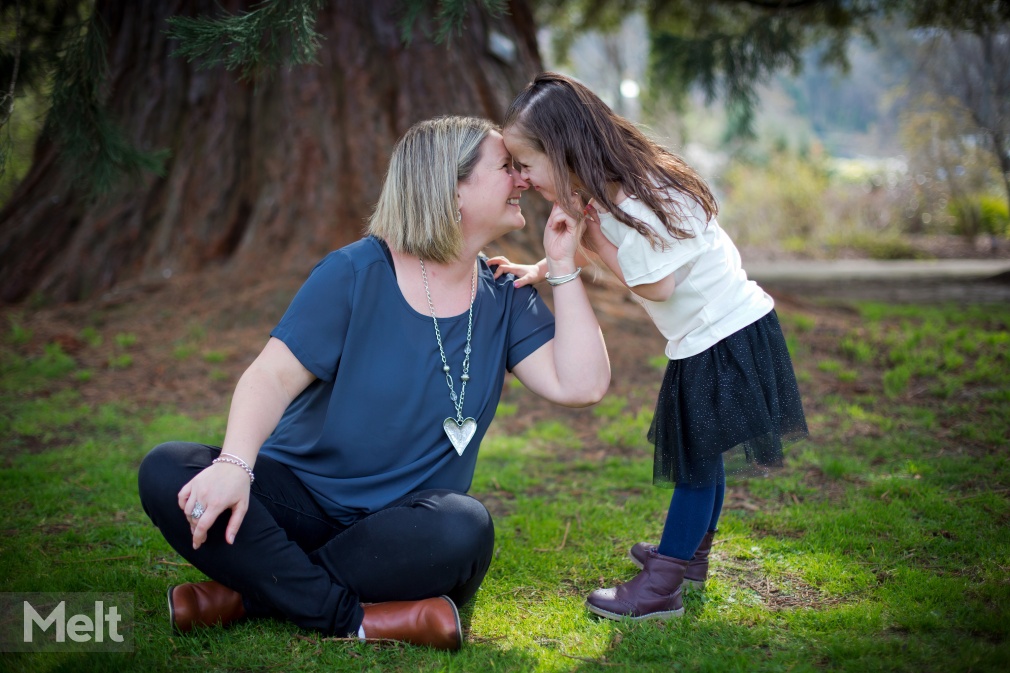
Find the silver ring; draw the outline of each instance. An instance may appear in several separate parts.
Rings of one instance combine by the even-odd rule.
[[[203,504],[198,501],[195,504],[190,516],[190,518],[194,520],[198,520],[205,512],[205,508]]]

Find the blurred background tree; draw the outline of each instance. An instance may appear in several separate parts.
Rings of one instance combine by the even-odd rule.
[[[604,35],[593,87],[621,113],[644,120],[683,149],[722,188],[724,221],[739,226],[741,235],[796,247],[845,245],[830,229],[853,223],[877,239],[958,219],[965,210],[951,190],[962,190],[981,223],[991,210],[992,176],[1007,178],[1006,167],[990,168],[1006,151],[1006,51],[1010,3],[991,0],[713,0],[543,0],[532,9],[526,0],[348,0],[187,1],[1,1],[0,82],[16,105],[0,114],[3,133],[12,140],[31,135],[32,119],[44,114],[45,125],[27,162],[21,140],[3,150],[13,190],[0,196],[0,300],[16,301],[33,294],[59,300],[87,297],[125,279],[185,272],[225,263],[240,283],[272,270],[303,269],[324,251],[359,237],[377,193],[392,144],[414,121],[441,113],[476,114],[499,120],[510,99],[543,65],[537,29],[549,29],[550,57],[563,69],[582,35],[595,31]],[[843,155],[858,130],[876,125],[877,157],[897,144],[899,122],[907,138],[923,140],[922,123],[949,134],[948,142],[871,170]],[[761,108],[778,97],[809,116],[822,135],[848,128],[839,140],[793,142],[761,127]],[[953,49],[980,60],[971,72],[1003,104],[974,113],[967,96],[940,86],[966,82],[963,73],[946,79],[932,74]],[[894,80],[876,87],[864,80],[843,92],[824,83],[869,60]],[[505,244],[519,257],[537,254],[539,233],[533,227]],[[952,171],[936,172],[939,149],[956,154]],[[624,73],[635,59],[647,59],[648,73],[637,79]],[[892,99],[889,116],[872,109],[882,90]],[[782,73],[805,74],[806,84],[783,86]],[[762,233],[758,225],[785,220],[789,227]],[[702,138],[696,129],[717,127],[717,134]],[[708,150],[688,136],[689,125]],[[902,254],[887,245],[881,256]],[[931,70],[927,54],[939,55]],[[629,34],[629,17],[640,24]]]
[[[969,237],[981,234],[992,236],[1004,233],[1010,204],[1010,26],[993,21],[991,16],[980,15],[973,18],[969,29],[932,31],[923,35],[920,49],[922,68],[910,87],[917,97],[916,114],[909,115],[909,124],[914,127],[924,114],[932,112],[931,142],[919,135],[919,143],[928,142],[937,156],[934,165],[940,168],[949,187],[950,210],[959,232]],[[993,175],[999,175],[1003,189],[1003,204],[992,194],[987,194]]]
[[[751,252],[766,255],[913,257],[936,254],[992,254],[1006,249],[1009,234],[1006,156],[1010,68],[1010,2],[926,0],[919,2],[746,2],[680,3],[660,0],[618,3],[553,1],[541,24],[551,28],[543,40],[546,57],[592,83],[604,98],[622,76],[643,81],[639,118],[657,138],[682,153],[716,185],[722,204],[720,222]],[[587,29],[619,34],[631,25],[622,13],[630,8],[640,13],[644,25],[637,38],[650,44],[648,68],[598,76],[600,65],[583,67]],[[966,244],[956,246],[943,242],[950,230],[964,235]],[[988,234],[988,243],[974,240],[980,234]],[[611,96],[608,102],[634,107]]]
[[[325,251],[359,238],[375,201],[394,141],[416,120],[442,114],[473,114],[500,119],[512,97],[541,67],[533,19],[525,2],[406,3],[399,0],[333,2],[291,0],[251,3],[241,0],[98,0],[94,2],[0,0],[3,27],[14,26],[20,12],[19,41],[5,39],[0,82],[12,82],[9,56],[20,43],[22,67],[31,60],[37,79],[20,74],[13,86],[18,102],[33,94],[45,102],[45,127],[34,146],[30,166],[0,210],[0,301],[19,301],[34,294],[50,300],[72,300],[93,295],[127,279],[169,276],[226,263],[237,285],[293,269],[303,274]],[[212,20],[180,24],[189,44],[205,49],[193,62],[176,53],[184,43],[168,34],[172,18]]]

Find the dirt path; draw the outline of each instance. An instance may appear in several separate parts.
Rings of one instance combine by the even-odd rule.
[[[748,267],[748,275],[767,289],[797,297],[804,297],[814,300],[864,300],[894,303],[936,304],[943,303],[1010,303],[1010,259],[956,259],[946,260],[881,262],[870,260],[852,260],[801,262],[785,260],[755,264]]]
[[[235,382],[258,352],[304,278],[292,276],[272,279],[251,287],[233,288],[225,271],[127,285],[106,296],[89,302],[32,310],[25,307],[0,307],[2,317],[29,337],[20,344],[3,346],[25,357],[41,357],[48,344],[56,343],[91,375],[85,381],[71,376],[56,380],[40,395],[47,395],[73,387],[86,403],[127,405],[146,415],[161,407],[196,416],[225,414]],[[1006,278],[990,281],[912,278],[899,281],[780,280],[763,283],[775,297],[780,311],[802,312],[815,320],[817,328],[802,338],[812,358],[835,357],[839,338],[853,328],[858,317],[839,300],[992,302],[1010,300],[1010,282]],[[610,394],[627,397],[629,412],[651,406],[662,375],[654,360],[663,353],[664,340],[626,291],[600,273],[589,289],[608,343],[614,372]],[[556,418],[577,429],[592,444],[601,421],[589,410],[570,410],[544,403],[523,390],[512,394],[519,403],[517,414],[509,418],[510,432],[519,432],[543,419]],[[816,400],[838,381],[822,381],[814,370],[813,379],[804,385],[804,399]]]

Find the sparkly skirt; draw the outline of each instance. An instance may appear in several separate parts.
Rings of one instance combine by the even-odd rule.
[[[724,463],[727,476],[758,474],[783,464],[783,445],[807,436],[807,426],[791,360],[775,310],[697,355],[669,362],[658,397],[655,413],[648,437],[655,446],[654,483],[658,485],[683,484],[701,486],[715,483],[720,461]]]

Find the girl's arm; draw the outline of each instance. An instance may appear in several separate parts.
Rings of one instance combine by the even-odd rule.
[[[547,261],[546,257],[535,264],[529,265],[511,262],[507,257],[499,255],[488,260],[489,265],[497,265],[494,274],[495,279],[506,273],[512,273],[517,277],[513,285],[517,288],[538,283],[544,280],[547,272]]]
[[[230,409],[222,452],[230,454],[253,466],[261,446],[276,426],[287,407],[315,378],[279,339],[271,338],[257,358],[244,373],[236,386]],[[250,476],[236,464],[216,463],[207,467],[183,487],[178,494],[178,504],[184,512],[191,512],[197,501],[205,507],[205,513],[195,522],[189,519],[193,536],[193,546],[196,550],[206,540],[207,532],[221,512],[232,510],[225,535],[227,543],[233,543],[249,505]]]
[[[537,394],[555,403],[576,407],[597,403],[606,393],[610,380],[610,364],[603,336],[580,277],[560,285],[552,286],[555,312],[555,337],[514,367],[513,372],[524,385]],[[575,253],[582,233],[582,226],[555,206],[546,226],[544,241],[546,256],[545,265],[553,277],[561,277],[576,271]]]
[[[670,298],[676,286],[676,282],[672,273],[657,282],[628,286],[620,267],[617,256],[618,248],[606,238],[601,229],[599,217],[595,209],[591,209],[586,217],[587,237],[589,243],[594,251],[618,279],[635,294],[650,301],[663,302]]]

